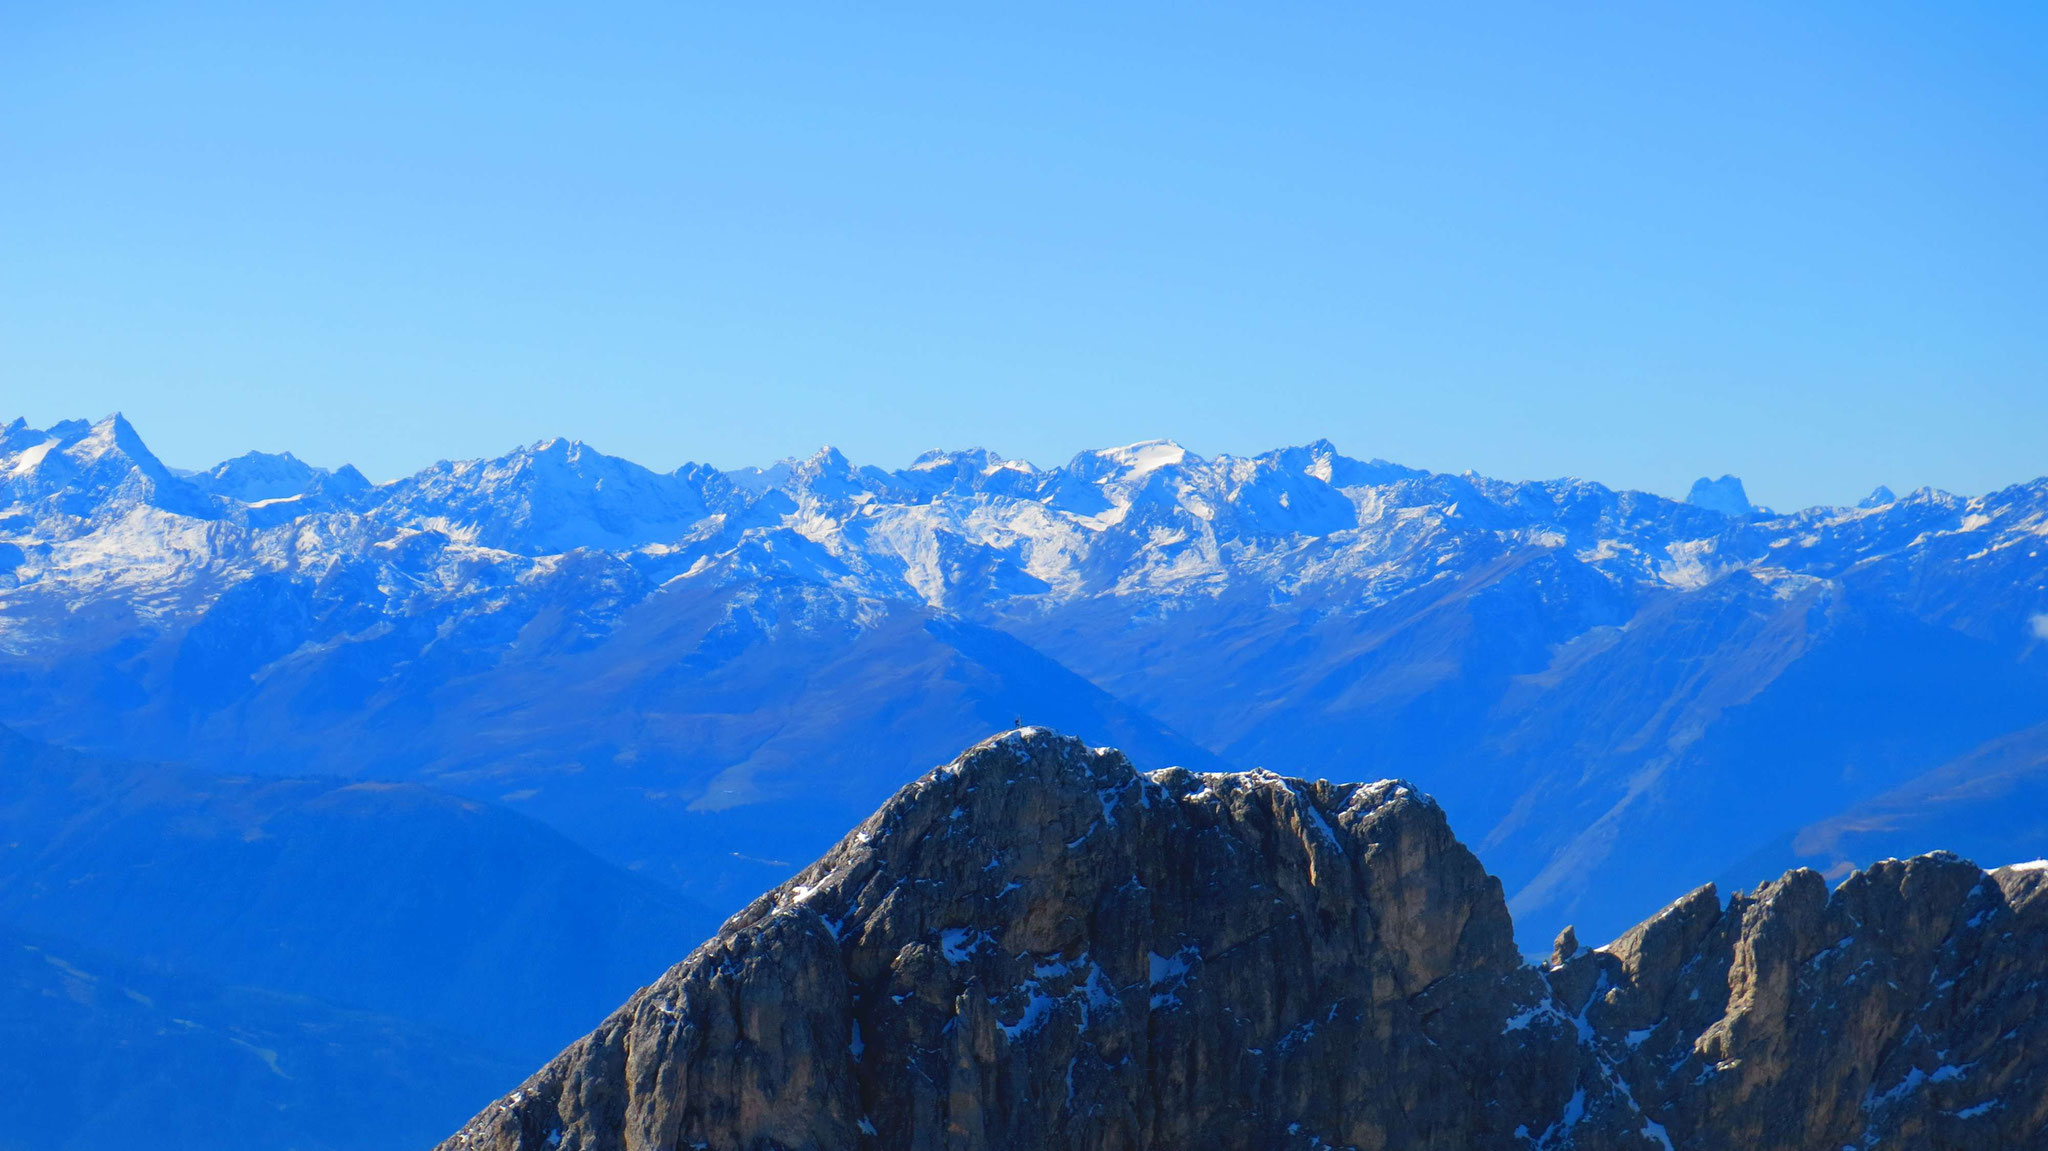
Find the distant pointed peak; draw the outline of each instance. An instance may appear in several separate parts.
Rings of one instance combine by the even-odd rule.
[[[1887,486],[1880,484],[1867,496],[1856,505],[1859,509],[1873,509],[1897,502],[1897,496]]]
[[[80,440],[91,440],[108,444],[120,444],[124,439],[133,438],[137,435],[132,426],[119,411],[90,422]],[[77,421],[66,421],[71,424]]]
[[[852,471],[852,465],[846,456],[835,446],[827,444],[802,461],[802,466],[805,470],[817,473],[845,473]]]
[[[0,428],[0,453],[9,453],[47,442],[50,437],[48,433],[29,426],[24,418],[18,418],[4,428]]]
[[[169,474],[123,414],[117,411],[91,424],[83,434],[69,439],[66,450],[90,458],[99,458],[111,451],[118,451],[147,472]],[[76,426],[83,421],[68,421],[57,427]]]

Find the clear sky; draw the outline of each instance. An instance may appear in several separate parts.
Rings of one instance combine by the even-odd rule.
[[[358,465],[377,479],[559,433],[653,466],[760,463],[833,442],[859,461],[898,466],[926,447],[979,444],[1049,465],[1081,449],[1164,435],[1202,453],[1251,452],[1325,436],[1351,454],[1520,479],[1568,474],[1679,495],[1698,474],[1740,473],[1757,501],[1783,506],[1853,501],[1877,483],[1982,491],[2048,472],[2048,6],[1949,4],[1456,5],[1239,6],[480,4],[0,4],[0,419],[127,413],[167,462],[194,467],[254,447]]]

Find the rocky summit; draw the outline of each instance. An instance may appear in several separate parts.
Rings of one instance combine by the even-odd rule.
[[[1941,853],[1874,865],[1834,887],[1805,869],[1725,902],[1704,886],[1603,948],[1584,950],[1567,930],[1548,964],[1530,965],[1517,952],[1501,885],[1457,839],[1436,802],[1401,781],[1336,784],[1261,773],[1138,772],[1121,753],[1031,727],[988,741],[906,787],[822,859],[732,918],[715,937],[442,1145],[443,1151],[744,1149],[1533,1148],[1975,1148],[2048,1146],[2048,1029],[2040,1025],[2048,963],[2048,863],[1989,871]]]

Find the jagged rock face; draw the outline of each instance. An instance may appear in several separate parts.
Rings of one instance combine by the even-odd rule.
[[[733,918],[717,936],[445,1144],[444,1149],[1087,1148],[1772,1148],[2028,1146],[2048,1121],[2048,1058],[2032,1025],[2048,960],[2048,871],[1984,872],[1948,856],[1882,865],[1829,892],[1815,873],[1798,872],[1726,907],[1705,887],[1609,946],[1589,953],[1562,939],[1558,960],[1540,969],[1519,959],[1500,885],[1456,839],[1435,803],[1401,782],[1336,785],[1255,774],[1137,773],[1121,754],[1029,728],[983,744],[907,788],[817,864]]]
[[[1711,886],[1698,890],[1613,943],[1547,972],[1559,1013],[1578,1003],[1572,1022],[1607,1081],[1627,1086],[1628,1106],[1660,1117],[1675,1146],[1746,1148],[1930,1147],[1959,1148],[2048,1146],[2048,1035],[2040,1025],[2048,963],[2048,870],[2007,868],[1989,873],[1949,855],[1883,862],[1853,875],[1831,894],[1819,874],[1802,869],[1722,907]]]
[[[908,788],[819,863],[756,904],[456,1142],[495,1147],[675,1147],[860,1147],[953,1147],[1283,1146],[1290,1124],[1335,1144],[1461,1146],[1473,1128],[1457,1068],[1430,1044],[1414,996],[1451,977],[1496,981],[1519,966],[1499,886],[1455,840],[1435,804],[1405,786],[1305,784],[1270,775],[1137,774],[1120,754],[1037,733],[987,743]],[[1369,1093],[1356,1089],[1359,1067],[1379,1070]]]

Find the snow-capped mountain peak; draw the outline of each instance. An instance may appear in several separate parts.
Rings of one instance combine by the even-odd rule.
[[[1719,751],[1706,732],[1816,647],[1842,668],[1930,666],[1929,690],[1980,683],[1985,707],[1952,699],[1941,715],[2030,718],[2048,590],[2048,479],[1968,499],[1927,489],[1871,507],[1742,514],[1580,480],[1508,481],[1349,458],[1324,440],[1249,456],[1201,457],[1167,440],[1099,450],[1044,470],[979,448],[928,453],[896,472],[856,464],[837,450],[737,473],[691,464],[661,474],[571,440],[542,441],[490,459],[444,462],[383,486],[282,455],[247,455],[183,480],[166,469],[122,420],[0,427],[0,677],[0,717],[61,726],[74,737],[113,740],[134,728],[225,755],[255,754],[240,733],[260,730],[317,759],[297,731],[346,745],[387,721],[430,740],[386,745],[384,753],[496,772],[485,751],[543,772],[607,772],[609,764],[711,762],[744,775],[771,761],[759,724],[805,728],[781,708],[817,676],[952,714],[1008,707],[982,677],[991,666],[1071,702],[1099,689],[1135,700],[1218,756],[1390,757],[1402,767],[1448,754],[1510,774],[1535,761],[1560,774],[1522,781],[1541,819],[1597,819],[1613,805],[1647,804],[1688,756]],[[1568,831],[1518,873],[1523,903],[1571,899],[1536,866],[1609,850]],[[853,752],[829,741],[803,743],[803,762],[834,763]],[[460,734],[435,717],[473,691]],[[866,711],[849,696],[823,706],[835,718]],[[749,774],[734,795],[773,791]],[[1542,712],[1555,692],[1579,710]],[[1544,789],[1586,800],[1567,812]]]
[[[1101,449],[1083,454],[1114,464],[1119,471],[1119,478],[1127,481],[1137,479],[1162,468],[1184,464],[1201,464],[1200,458],[1191,456],[1184,447],[1169,439],[1160,439],[1139,442],[1115,448]]]
[[[29,537],[74,538],[92,531],[89,521],[139,506],[224,525],[220,544],[171,564],[229,579],[268,566],[325,566],[334,554],[428,532],[442,547],[539,558],[585,548],[631,557],[658,580],[726,554],[761,576],[804,548],[741,547],[742,538],[789,531],[834,557],[828,582],[848,593],[962,607],[982,596],[1050,603],[1099,594],[1171,600],[1241,588],[1279,588],[1292,597],[1319,588],[1362,611],[1455,565],[1529,546],[1563,547],[1616,586],[1696,587],[1749,565],[1768,576],[1795,556],[1808,562],[1834,551],[1792,541],[1792,532],[1839,537],[1858,521],[1813,513],[1761,523],[1733,476],[1698,484],[1688,505],[1575,480],[1519,483],[1444,475],[1343,456],[1325,439],[1252,457],[1201,457],[1166,439],[1085,452],[1049,471],[981,449],[928,452],[897,473],[855,464],[833,447],[767,468],[722,472],[695,464],[661,474],[569,439],[548,439],[491,459],[438,464],[391,484],[373,487],[352,468],[317,469],[289,454],[251,453],[184,480],[170,474],[118,415],[91,425],[76,420],[39,432],[19,420],[0,431],[0,482],[15,521],[42,523]],[[1889,523],[1913,509],[1946,516],[1954,498],[1928,493],[1862,513]],[[412,556],[442,573],[441,553],[413,544],[377,555]],[[825,570],[808,557],[784,574],[806,580]],[[1853,531],[1878,546],[1868,524]]]
[[[197,518],[216,518],[221,510],[202,492],[171,472],[147,447],[125,417],[116,413],[91,424],[81,420],[63,421],[39,432],[18,418],[1,437],[0,496],[19,508],[40,508],[40,513],[76,519],[116,517],[142,505]]]

